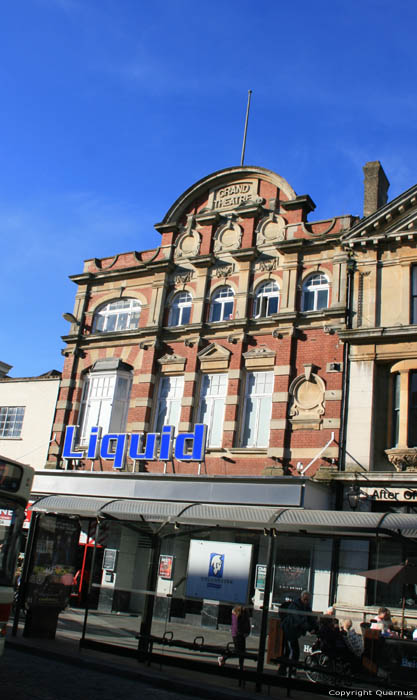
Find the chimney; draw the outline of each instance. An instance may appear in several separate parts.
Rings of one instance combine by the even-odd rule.
[[[388,199],[388,190],[390,185],[382,166],[379,161],[373,161],[365,164],[363,168],[365,177],[364,182],[364,210],[363,215],[366,217],[374,213],[381,207],[385,205]]]

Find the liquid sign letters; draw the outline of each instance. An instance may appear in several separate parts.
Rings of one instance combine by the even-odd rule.
[[[92,427],[88,442],[87,451],[74,448],[78,426],[67,426],[64,440],[63,457],[67,459],[81,459],[85,457],[92,460],[97,459],[99,455],[103,459],[114,460],[114,468],[122,469],[127,454],[132,460],[155,461],[170,461],[173,455],[178,461],[204,461],[207,432],[207,426],[203,424],[195,424],[193,432],[180,433],[174,438],[175,426],[163,426],[161,433],[111,433],[102,435],[101,427]]]

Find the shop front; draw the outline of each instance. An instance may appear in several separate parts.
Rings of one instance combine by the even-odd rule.
[[[65,564],[67,574],[79,575],[74,588],[87,591],[77,602],[84,620],[79,642],[82,646],[185,666],[216,663],[217,657],[231,647],[230,616],[234,605],[248,606],[251,617],[251,634],[248,640],[246,668],[258,674],[275,667],[267,648],[271,641],[271,621],[277,619],[281,603],[299,597],[303,590],[311,590],[314,614],[320,614],[336,600],[347,576],[352,583],[355,570],[367,567],[369,552],[376,540],[391,548],[394,541],[413,541],[417,534],[417,516],[410,514],[386,514],[332,510],[331,495],[326,487],[303,477],[221,478],[136,474],[45,472],[36,474],[35,491],[38,498],[33,507],[30,557],[26,569],[26,593],[29,606],[42,572],[47,575],[49,566],[61,575]],[[66,601],[59,599],[59,614],[71,600],[74,585],[51,593],[68,596]],[[238,660],[231,655],[227,667],[235,668]],[[365,590],[362,585],[362,618],[364,614]],[[50,606],[46,598],[37,607]],[[359,595],[352,589],[351,600]]]

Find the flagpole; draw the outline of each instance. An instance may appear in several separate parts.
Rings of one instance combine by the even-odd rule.
[[[248,123],[249,114],[252,91],[253,90],[249,90],[248,93],[248,99],[247,106],[245,123],[242,150],[241,157],[241,161],[240,165],[243,166],[244,162],[246,144],[246,140]]]

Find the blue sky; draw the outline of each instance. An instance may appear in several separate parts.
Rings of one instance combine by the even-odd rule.
[[[216,170],[239,164],[248,88],[253,90],[245,163],[271,168],[287,179],[298,194],[309,193],[317,206],[313,219],[362,213],[363,163],[380,159],[391,183],[390,199],[417,182],[416,20],[417,4],[411,0],[349,0],[300,0],[292,4],[275,0],[214,0],[197,2],[188,0],[19,0],[3,4],[0,34],[0,73],[2,104],[0,112],[0,205],[1,271],[4,294],[0,360],[13,365],[11,376],[31,376],[62,367],[61,337],[69,329],[61,314],[72,310],[76,287],[67,277],[82,270],[83,259],[154,247],[160,238],[153,228],[180,194],[195,181]]]

